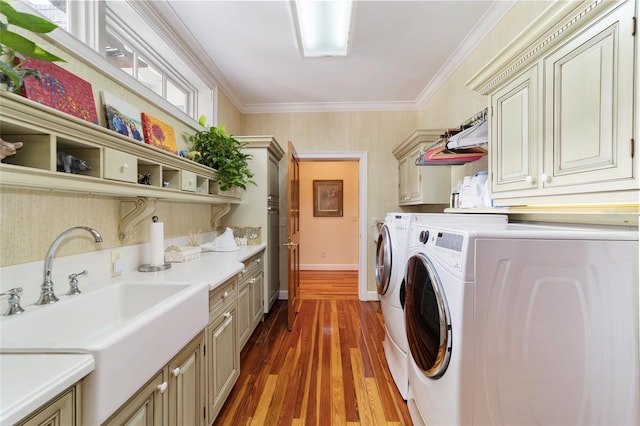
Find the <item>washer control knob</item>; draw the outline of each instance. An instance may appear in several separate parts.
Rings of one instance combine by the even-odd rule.
[[[419,239],[420,242],[425,244],[428,242],[429,238],[429,232],[428,230],[424,230],[420,232]]]

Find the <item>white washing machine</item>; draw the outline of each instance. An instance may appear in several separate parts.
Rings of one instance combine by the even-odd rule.
[[[414,424],[443,425],[535,424],[548,425],[577,425],[592,424],[613,425],[640,424],[638,337],[638,231],[599,227],[581,227],[508,224],[504,225],[417,225],[411,227],[406,276],[406,327],[410,351],[408,404]]]
[[[385,325],[385,336],[384,345],[387,362],[393,378],[402,397],[407,399],[408,381],[406,364],[407,360],[406,356],[408,348],[404,324],[404,318],[400,298],[400,285],[404,277],[404,271],[406,260],[409,226],[411,213],[388,213],[381,228],[377,243],[376,256],[376,284]]]
[[[432,214],[394,213],[388,213],[381,228],[377,243],[376,258],[376,283],[381,305],[381,309],[385,324],[385,339],[383,345],[388,365],[395,383],[402,397],[407,400],[409,387],[408,374],[408,344],[406,334],[403,309],[404,297],[404,288],[403,284],[407,257],[409,228],[411,222],[430,223],[466,223],[470,221],[474,223],[507,223],[507,216],[501,215]]]

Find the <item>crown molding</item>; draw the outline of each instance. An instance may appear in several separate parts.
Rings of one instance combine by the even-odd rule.
[[[231,86],[220,69],[209,57],[198,40],[194,37],[189,28],[178,16],[169,2],[164,0],[144,0],[129,2],[141,16],[143,16],[185,62],[190,65],[196,74],[211,88],[217,87],[221,89],[238,110],[242,111],[242,104],[234,92],[230,91]]]
[[[379,111],[415,111],[419,109],[413,101],[400,101],[396,102],[348,102],[326,103],[296,103],[262,104],[248,104],[243,107],[241,113],[286,113],[309,112],[334,112]]]
[[[480,70],[465,83],[469,88],[483,94],[488,94],[511,76],[538,60],[547,51],[557,45],[591,21],[615,8],[625,1],[582,0],[569,2],[554,2],[537,18]]]
[[[415,102],[417,107],[421,108],[438,90],[471,53],[480,43],[486,36],[514,5],[516,1],[511,0],[507,1],[496,1],[479,20],[467,37],[463,40],[432,79],[417,97]]]

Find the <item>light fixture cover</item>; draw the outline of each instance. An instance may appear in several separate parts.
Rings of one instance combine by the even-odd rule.
[[[298,38],[302,51],[303,56],[308,57],[337,56],[347,56],[352,7],[352,0],[296,0],[294,4]]]

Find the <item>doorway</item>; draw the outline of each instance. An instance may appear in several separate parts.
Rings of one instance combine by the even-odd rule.
[[[356,242],[357,252],[358,298],[363,301],[368,300],[375,299],[375,295],[370,297],[367,287],[368,274],[367,249],[367,225],[366,221],[367,213],[367,152],[298,152],[299,159],[302,163],[310,161],[316,162],[323,161],[327,161],[338,162],[342,161],[357,162],[357,179],[358,183],[357,194],[357,217],[348,217],[348,220],[352,220],[357,223]],[[302,244],[300,249],[304,252],[305,248]],[[304,228],[300,228],[303,234]]]

